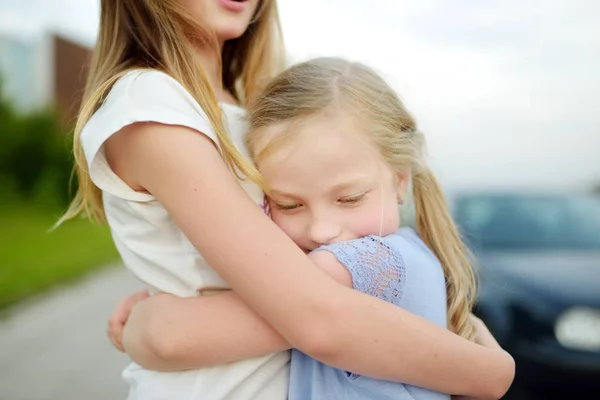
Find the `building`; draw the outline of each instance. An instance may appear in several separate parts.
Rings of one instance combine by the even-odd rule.
[[[0,73],[2,81],[2,91],[4,95],[9,97],[20,111],[25,112],[31,111],[48,106],[56,106],[63,122],[68,124],[75,120],[83,91],[88,66],[93,49],[65,36],[53,33],[49,33],[30,38],[22,37],[5,33],[0,33]]]

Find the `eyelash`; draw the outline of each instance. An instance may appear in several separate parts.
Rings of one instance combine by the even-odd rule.
[[[275,203],[275,208],[278,210],[284,211],[288,211],[293,210],[298,208],[301,204],[281,204]]]
[[[344,204],[349,204],[354,205],[359,203],[363,201],[366,195],[366,193],[365,193],[358,195],[341,199],[340,198],[339,203]]]
[[[363,201],[367,193],[362,194],[345,198],[338,200],[338,203],[348,205],[356,205]],[[282,211],[289,211],[294,210],[303,205],[301,204],[285,204],[275,203],[275,209]]]

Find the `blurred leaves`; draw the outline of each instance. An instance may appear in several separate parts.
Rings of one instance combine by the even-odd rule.
[[[58,114],[54,109],[49,108],[25,114],[17,111],[9,100],[2,95],[2,86],[0,82],[0,179],[2,186],[2,192],[14,191],[20,199],[27,200],[43,192],[42,196],[54,201],[58,201],[62,205],[66,205],[69,198],[69,181],[72,162],[69,129],[61,125]]]
[[[58,114],[52,107],[28,113],[19,112],[7,98],[3,96],[0,83],[0,310],[25,298],[55,286],[71,281],[118,258],[109,230],[104,226],[95,226],[83,219],[75,219],[67,222],[54,231],[48,232],[63,213],[69,200],[69,184],[72,168],[71,129],[62,125]]]

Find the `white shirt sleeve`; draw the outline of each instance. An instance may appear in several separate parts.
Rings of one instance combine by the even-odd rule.
[[[205,113],[187,90],[173,78],[163,72],[148,70],[129,72],[115,83],[105,101],[90,119],[83,129],[81,136],[81,140],[89,170],[91,180],[102,190],[113,195],[130,201],[145,202],[155,200],[151,194],[135,191],[116,175],[107,163],[104,151],[104,144],[108,138],[125,127],[137,122],[154,122],[163,124],[184,126],[195,130],[207,136],[218,146],[217,136]]]

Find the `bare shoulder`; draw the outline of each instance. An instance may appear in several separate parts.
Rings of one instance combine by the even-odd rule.
[[[153,146],[162,146],[166,144],[169,146],[176,146],[184,141],[207,142],[212,144],[212,140],[206,136],[201,132],[186,126],[165,124],[158,122],[149,121],[145,122],[136,122],[124,127],[109,138],[106,144],[112,150],[123,146],[128,147],[128,150],[133,151],[139,148],[146,149]]]
[[[143,187],[141,182],[146,174],[155,166],[164,166],[173,163],[178,163],[189,157],[203,156],[203,153],[217,153],[213,142],[205,135],[193,129],[184,126],[163,124],[152,122],[137,122],[124,127],[118,132],[111,136],[105,143],[105,153],[107,162],[113,171],[124,181],[132,187],[139,190]]]
[[[309,258],[320,268],[337,281],[345,286],[352,287],[353,285],[352,276],[348,270],[337,258],[334,254],[328,251],[315,251],[309,254]]]

